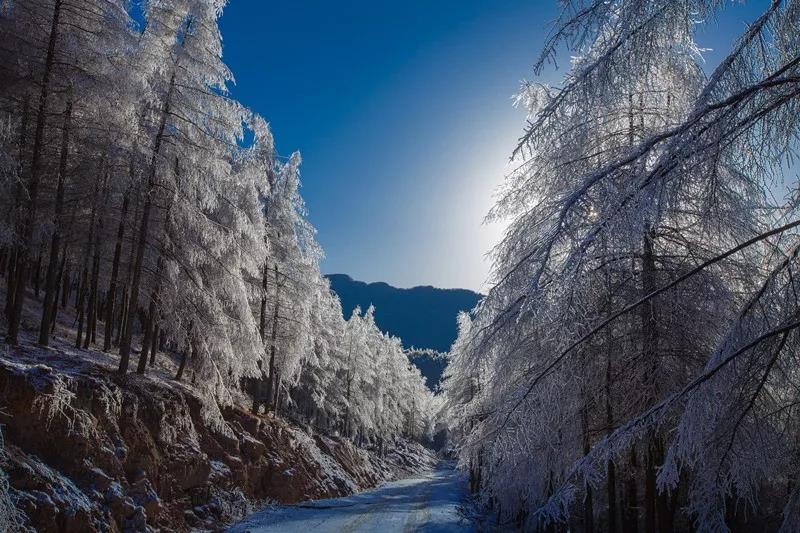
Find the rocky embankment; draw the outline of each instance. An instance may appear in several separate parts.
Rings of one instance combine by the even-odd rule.
[[[0,351],[0,423],[3,427],[7,457],[4,467],[10,481],[12,498],[27,517],[27,526],[40,532],[143,531],[217,530],[264,502],[294,503],[301,500],[343,496],[433,464],[433,456],[418,445],[405,443],[406,449],[381,458],[342,439],[314,434],[273,416],[254,416],[239,407],[222,407],[201,397],[191,386],[157,376],[129,375],[123,380],[115,376],[108,365],[53,351],[30,350]]]

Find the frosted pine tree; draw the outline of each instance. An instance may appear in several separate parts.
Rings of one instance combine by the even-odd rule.
[[[794,41],[783,38],[796,23],[796,8],[773,3],[708,79],[695,64],[697,50],[692,36],[696,14],[710,14],[715,4],[577,2],[565,4],[564,21],[545,51],[547,56],[562,39],[574,39],[581,52],[561,88],[526,86],[521,98],[531,111],[530,126],[515,153],[515,167],[493,216],[513,216],[512,227],[496,251],[495,286],[479,307],[468,338],[460,340],[456,356],[485,362],[487,385],[470,402],[462,459],[473,466],[486,494],[524,525],[573,520],[578,507],[581,526],[591,531],[595,517],[591,503],[607,474],[606,508],[613,509],[613,498],[625,497],[619,513],[604,518],[614,528],[619,519],[629,528],[644,518],[646,528],[669,528],[663,495],[681,482],[670,468],[663,471],[658,495],[655,468],[673,458],[663,456],[665,429],[675,424],[675,412],[659,411],[659,427],[636,417],[681,388],[698,371],[745,291],[754,290],[751,276],[759,270],[747,254],[720,265],[718,257],[764,229],[764,184],[786,148],[795,121],[789,117],[797,101],[790,89]],[[776,33],[774,55],[756,51],[755,43],[770,41],[763,33],[768,28]],[[463,396],[467,365],[451,379],[456,399]],[[693,510],[704,528],[708,524],[709,498]],[[629,418],[642,421],[636,431],[611,429]],[[612,481],[614,467],[622,466],[625,479]],[[775,141],[767,146],[757,140],[763,133]],[[529,477],[518,477],[522,460]],[[744,158],[743,154],[759,154],[760,159]],[[612,433],[597,445],[601,433]]]

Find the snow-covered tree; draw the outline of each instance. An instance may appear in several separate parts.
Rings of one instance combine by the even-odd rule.
[[[756,250],[767,237],[788,230],[795,222],[771,232],[766,190],[797,134],[797,5],[773,1],[735,44],[730,55],[707,77],[700,68],[694,37],[698,18],[712,17],[719,2],[623,2],[565,1],[563,17],[543,55],[550,58],[561,41],[569,41],[578,53],[561,87],[525,85],[519,99],[530,111],[529,126],[514,154],[514,166],[491,217],[512,219],[509,231],[494,252],[493,286],[456,344],[447,384],[451,416],[466,435],[461,443],[462,463],[472,468],[486,498],[500,506],[502,518],[529,527],[564,520],[591,532],[598,517],[612,529],[644,526],[648,530],[671,530],[681,486],[689,486],[690,517],[698,528],[724,528],[725,509],[736,500],[754,504],[762,483],[781,484],[784,462],[759,460],[750,431],[736,431],[752,417],[756,399],[767,402],[766,376],[775,368],[766,354],[789,353],[791,320],[764,319],[742,336],[736,309],[757,294],[759,311],[776,303],[775,294],[759,285],[773,263],[791,255],[787,236]],[[751,365],[730,365],[730,413],[720,409],[712,399],[729,397],[714,390],[693,401],[704,387],[685,389],[740,347],[757,340],[742,353],[759,354]],[[720,434],[728,436],[739,460],[750,449],[747,465],[735,468],[730,449],[711,461]],[[766,434],[784,435],[793,426],[756,425]],[[735,340],[717,347],[733,324]],[[477,369],[485,385],[471,392]],[[592,504],[600,497],[605,514]],[[777,285],[787,290],[792,283],[785,279]]]

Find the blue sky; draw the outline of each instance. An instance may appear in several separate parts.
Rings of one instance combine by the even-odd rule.
[[[531,68],[556,11],[556,0],[420,0],[327,2],[316,0],[231,0],[220,22],[224,43],[224,57],[237,79],[232,94],[269,120],[282,156],[299,149],[303,155],[302,190],[326,257],[322,270],[327,273],[345,273],[363,281],[384,281],[402,287],[426,285],[480,289],[490,266],[484,257],[503,229],[481,224],[492,203],[492,193],[502,181],[506,162],[524,123],[524,113],[512,107],[511,99],[522,79],[532,77]],[[723,48],[754,14],[754,8],[736,6],[702,36],[701,45]],[[717,51],[706,54],[709,64],[719,60]]]

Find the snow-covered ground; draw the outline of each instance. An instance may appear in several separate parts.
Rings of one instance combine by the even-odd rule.
[[[256,513],[229,529],[229,533],[312,532],[327,533],[350,532],[376,532],[385,533],[417,531],[435,533],[468,532],[475,529],[471,521],[461,515],[460,508],[464,505],[467,494],[465,478],[448,463],[442,463],[434,470],[398,481],[387,483],[377,488],[348,497],[303,503],[298,505],[268,508]]]

